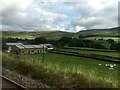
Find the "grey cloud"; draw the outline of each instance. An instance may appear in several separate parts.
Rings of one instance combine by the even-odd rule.
[[[48,24],[49,25],[52,27],[56,27],[58,23],[59,24],[63,24],[64,26],[64,28],[71,29],[75,28],[76,26],[85,27],[86,29],[97,28],[105,28],[114,27],[118,25],[117,21],[119,20],[118,17],[118,11],[117,2],[112,3],[110,2],[102,3],[103,7],[101,9],[97,9],[91,6],[89,2],[82,0],[79,1],[81,2],[70,2],[60,3],[60,5],[65,4],[72,6],[74,8],[71,10],[75,10],[80,16],[78,17],[70,16],[70,17],[65,14],[64,9],[61,11],[64,11],[59,13],[60,8],[58,9],[54,7],[56,9],[54,10],[47,9],[49,10],[46,9],[52,6],[46,6],[50,4],[48,3],[42,3],[38,2],[30,3],[26,5],[24,5],[24,3],[22,8],[22,4],[16,3],[10,4],[7,6],[3,8],[2,13],[2,19],[3,29],[22,29],[20,30],[29,29],[33,29],[37,30],[41,28],[45,28]],[[53,5],[57,4],[55,3],[51,4]],[[104,1],[106,0],[101,0]],[[111,1],[113,0],[108,0]],[[91,0],[87,0],[89,1]],[[118,0],[114,0],[116,1]]]
[[[78,4],[77,2],[77,5],[73,4],[77,7],[74,8],[81,14],[82,19],[75,20],[72,22],[75,26],[76,25],[82,26],[88,29],[97,28],[106,28],[115,27],[119,24],[117,23],[118,19],[118,6],[117,8],[118,3],[117,2],[111,3],[113,2],[108,2],[104,4],[102,8],[102,9],[97,10],[93,8],[89,5],[89,3],[84,4],[86,3],[84,3],[80,4],[82,3]],[[97,19],[90,20],[91,17],[95,17]]]
[[[27,8],[23,10],[19,9],[21,8],[16,6],[18,5],[10,5],[3,9],[2,16],[2,22],[3,20],[2,24],[5,26],[2,28],[6,29],[7,27],[10,28],[14,29],[18,29],[18,27],[21,27],[23,29],[34,29],[45,28],[47,24],[54,24],[55,22],[63,20],[65,18],[67,18],[67,16],[63,14],[59,14],[50,12],[47,12],[43,10],[39,7],[35,4],[37,3],[33,3],[33,4],[27,7]]]
[[[77,20],[72,23],[76,26],[82,26],[86,28],[87,29],[91,28],[102,23],[102,20],[98,18],[92,17],[88,17],[90,18],[85,18],[78,20]]]

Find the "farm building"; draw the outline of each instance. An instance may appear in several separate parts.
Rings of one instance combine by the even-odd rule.
[[[7,52],[11,52],[17,54],[28,54],[41,53],[49,51],[47,50],[52,50],[53,49],[53,45],[49,44],[45,44],[35,45],[25,45],[21,43],[6,43],[6,44],[8,48]]]

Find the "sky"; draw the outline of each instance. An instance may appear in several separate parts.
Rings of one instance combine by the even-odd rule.
[[[10,30],[21,31],[45,31],[45,30],[49,31],[56,30],[72,32],[77,32],[82,30],[95,29],[100,29],[117,27],[118,25],[118,1],[120,0],[4,0],[0,1],[0,20],[1,22],[0,26],[0,30],[6,31]]]

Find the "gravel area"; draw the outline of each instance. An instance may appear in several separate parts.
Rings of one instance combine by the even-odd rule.
[[[10,79],[23,86],[24,86],[24,87],[29,89],[30,88],[51,88],[49,86],[45,85],[38,81],[34,80],[30,78],[17,73],[17,72],[9,70],[4,68],[3,70],[2,68],[2,72],[3,76],[4,76]]]

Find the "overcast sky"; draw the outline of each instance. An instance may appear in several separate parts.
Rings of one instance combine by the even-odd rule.
[[[97,29],[117,27],[118,25],[118,1],[120,0],[73,0],[63,0],[59,1],[57,0],[2,0],[0,3],[0,11],[1,15],[0,16],[1,24],[0,26],[1,30],[15,30],[20,31],[24,30],[31,31],[36,30],[34,31],[47,30],[58,30],[65,31],[76,32],[81,30],[94,29],[98,28]]]

